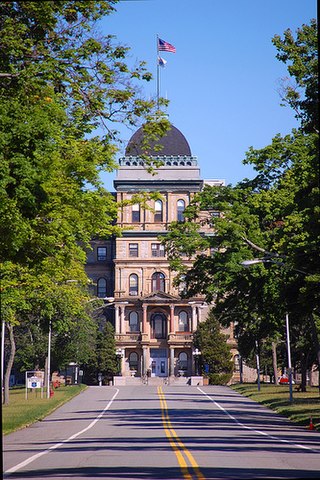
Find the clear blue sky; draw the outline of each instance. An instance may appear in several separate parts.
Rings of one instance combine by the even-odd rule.
[[[203,179],[221,178],[234,185],[245,177],[252,178],[253,170],[241,163],[249,147],[261,148],[271,143],[271,138],[278,133],[285,134],[298,125],[290,108],[280,106],[279,79],[288,76],[285,65],[275,58],[276,50],[271,41],[275,34],[281,34],[289,27],[294,33],[298,27],[316,17],[316,2],[312,0],[125,0],[116,5],[117,12],[104,19],[101,25],[103,34],[115,34],[120,42],[131,47],[130,62],[145,60],[154,76],[154,81],[144,84],[143,88],[147,96],[156,94],[156,35],[175,46],[176,53],[161,52],[167,63],[161,70],[161,94],[171,100],[167,111],[170,120],[185,136],[189,143],[193,155],[197,156]],[[114,174],[105,174],[103,178],[106,188],[113,191]],[[123,138],[128,141],[133,132],[126,130]]]

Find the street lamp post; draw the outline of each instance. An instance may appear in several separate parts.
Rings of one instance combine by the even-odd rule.
[[[291,403],[293,401],[292,384],[292,374],[291,355],[290,340],[289,321],[289,316],[287,312],[286,315],[286,328],[287,346],[288,364],[289,384],[289,399]]]
[[[6,327],[4,319],[2,322],[1,341],[1,380],[2,398],[2,402],[3,404],[4,392],[4,363],[5,355],[4,357],[5,338],[5,329]]]
[[[116,355],[119,361],[119,367],[118,365],[119,370],[119,374],[122,375],[121,361],[124,355],[124,350],[120,348],[119,347],[116,351]]]
[[[256,339],[255,343],[256,347],[256,356],[257,374],[257,381],[258,391],[260,391],[260,362],[259,353],[258,342]]]
[[[51,318],[49,322],[48,341],[48,346],[47,365],[47,399],[51,398],[50,397],[50,382],[51,356],[51,341],[52,329]]]
[[[201,351],[197,348],[193,351],[193,355],[195,359],[195,373],[198,377],[199,373],[199,356],[201,355]]]

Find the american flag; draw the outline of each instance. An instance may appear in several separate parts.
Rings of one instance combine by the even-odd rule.
[[[176,53],[176,49],[174,46],[167,42],[159,38],[158,39],[158,50],[161,51],[165,51],[173,53]]]

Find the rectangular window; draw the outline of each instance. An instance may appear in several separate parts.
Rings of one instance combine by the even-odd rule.
[[[140,222],[140,208],[139,204],[136,204],[132,205],[132,221],[133,223],[137,223]]]
[[[165,256],[165,252],[164,245],[157,243],[153,243],[152,245],[151,243],[152,257],[163,257]]]
[[[138,257],[138,244],[136,243],[130,243],[129,246],[129,256],[132,257]]]
[[[221,216],[219,211],[212,211],[211,214],[212,217],[215,218],[219,218]]]
[[[162,216],[162,212],[156,212],[154,216],[154,219],[155,223],[161,223],[163,220]]]
[[[97,250],[97,260],[100,261],[105,261],[107,258],[107,248],[105,247],[98,247]]]

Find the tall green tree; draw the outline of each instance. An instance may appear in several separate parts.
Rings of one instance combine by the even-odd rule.
[[[203,373],[205,373],[206,364],[209,370],[208,375],[211,383],[218,384],[226,384],[231,379],[233,371],[233,364],[231,357],[230,347],[227,343],[228,336],[221,333],[221,326],[214,316],[212,310],[205,322],[199,324],[198,328],[194,335],[194,344],[196,348],[200,349],[201,353],[202,367]]]
[[[140,83],[152,79],[143,61],[129,68],[126,58],[129,49],[119,44],[113,36],[98,34],[97,25],[102,17],[115,12],[116,0],[103,1],[70,1],[46,2],[26,1],[0,2],[0,241],[2,318],[10,329],[11,353],[6,374],[6,398],[7,402],[10,372],[15,350],[15,333],[21,326],[30,335],[32,330],[47,332],[49,321],[57,334],[68,336],[76,327],[85,332],[84,323],[88,314],[86,304],[89,298],[84,270],[86,251],[93,236],[104,238],[119,233],[114,223],[117,213],[117,206],[112,195],[103,188],[100,178],[101,171],[111,171],[115,166],[115,157],[120,139],[117,123],[132,125],[152,119],[155,130],[161,133],[165,130],[168,122],[157,109],[156,103],[142,98]],[[73,282],[73,305],[68,297],[71,289],[69,281]]]
[[[301,342],[298,335],[294,335],[292,344],[301,365],[306,363],[301,360],[308,354],[309,365],[317,359],[320,365],[319,332],[319,283],[320,277],[318,257],[319,222],[319,186],[318,169],[319,155],[318,132],[318,103],[316,22],[312,20],[309,25],[304,25],[298,30],[296,40],[291,32],[286,31],[284,38],[277,36],[272,39],[278,50],[278,58],[288,64],[288,71],[298,83],[295,96],[291,86],[287,85],[282,97],[296,110],[300,124],[289,135],[276,135],[269,146],[258,150],[251,147],[247,153],[244,163],[252,164],[257,173],[253,180],[245,179],[234,187],[206,187],[194,200],[185,214],[186,222],[173,224],[164,242],[173,268],[178,271],[177,282],[184,276],[187,295],[205,294],[208,301],[215,301],[214,311],[219,321],[226,324],[236,321],[240,347],[245,349],[241,353],[249,359],[256,340],[261,344],[268,338],[274,341],[285,333],[284,323],[285,313],[289,312],[293,332],[305,331],[304,324],[314,336],[304,335],[305,342]],[[194,259],[193,267],[186,272],[181,256],[182,252]],[[242,261],[258,259],[247,271],[242,265]],[[206,235],[207,227],[213,230],[214,235]],[[252,341],[241,341],[250,337]]]
[[[104,379],[106,383],[109,380],[118,373],[119,366],[118,365],[118,360],[116,354],[114,331],[114,329],[110,322],[106,322],[102,332],[99,332],[98,338],[97,349],[97,365],[99,372],[101,372]]]

